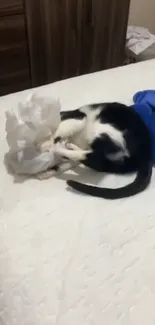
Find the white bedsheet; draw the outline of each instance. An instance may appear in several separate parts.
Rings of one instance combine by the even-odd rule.
[[[114,201],[107,201],[103,199],[96,199],[68,191],[64,179],[70,177],[66,175],[61,179],[52,179],[41,182],[34,179],[28,180],[18,179],[14,180],[6,171],[3,161],[4,154],[7,150],[5,138],[5,110],[14,105],[26,95],[28,91],[0,98],[0,325],[139,325],[155,325],[155,176],[150,186],[144,193],[129,199]],[[132,103],[132,96],[136,91],[155,87],[155,60],[81,77],[57,83],[43,87],[37,90],[41,95],[51,94],[59,95],[64,109],[72,109],[87,103],[103,101],[121,101],[128,104]],[[82,177],[69,172],[70,176],[101,185],[120,186],[129,182],[130,178],[98,175],[92,172],[81,171]]]

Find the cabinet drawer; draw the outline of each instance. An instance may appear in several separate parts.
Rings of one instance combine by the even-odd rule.
[[[6,75],[9,77],[9,73],[11,75],[15,73],[24,69],[28,69],[29,65],[28,59],[27,46],[26,42],[24,42],[13,46],[9,49],[1,50],[0,53],[0,72],[1,76]]]
[[[32,87],[31,81],[29,77],[29,70],[23,70],[21,71],[15,73],[15,74],[7,76],[2,77],[2,79],[0,75],[0,96],[7,95],[7,94],[23,90]]]
[[[21,0],[0,0],[0,16],[9,15],[18,13],[22,13],[24,12],[24,8],[23,1]]]
[[[10,16],[0,17],[0,51],[7,48],[9,49],[10,48],[14,45],[24,41],[26,40],[25,25],[24,15],[12,15],[14,16]]]
[[[30,69],[28,51],[28,43],[26,35],[25,21],[23,13],[18,15],[0,17],[0,40],[1,38],[0,47],[0,95],[15,91],[21,90],[23,88],[31,85]]]

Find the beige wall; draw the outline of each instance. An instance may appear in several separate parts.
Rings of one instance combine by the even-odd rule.
[[[155,0],[131,0],[131,4],[129,18],[129,24],[132,25],[136,25],[143,26],[149,28],[150,31],[155,34]]]

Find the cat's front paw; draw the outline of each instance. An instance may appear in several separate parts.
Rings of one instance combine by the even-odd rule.
[[[76,151],[81,150],[79,147],[72,143],[66,143],[65,146],[68,150],[75,150]]]
[[[51,140],[47,140],[47,141],[41,143],[37,145],[37,147],[40,153],[49,152],[50,152],[51,148],[53,144]]]
[[[45,180],[50,178],[56,176],[57,172],[57,171],[53,169],[54,170],[50,170],[36,174],[36,178],[39,180]]]

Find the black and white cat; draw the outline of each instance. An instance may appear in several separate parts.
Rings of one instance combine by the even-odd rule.
[[[66,181],[69,186],[76,190],[93,196],[111,199],[115,199],[127,197],[134,195],[144,190],[148,185],[150,181],[152,173],[152,160],[151,139],[150,134],[146,126],[138,114],[133,110],[125,105],[118,103],[100,103],[102,104],[88,105],[76,110],[63,112],[61,114],[61,122],[55,136],[55,143],[60,143],[65,140],[69,143],[66,149],[59,146],[57,149],[59,154],[69,160],[61,166],[55,166],[54,169],[46,171],[38,176],[42,179],[49,177],[58,172],[62,172],[70,168],[75,164],[81,163],[99,172],[113,173],[118,174],[124,174],[133,172],[137,173],[135,180],[130,184],[121,188],[112,189],[108,188],[101,188],[80,183],[70,180]]]

